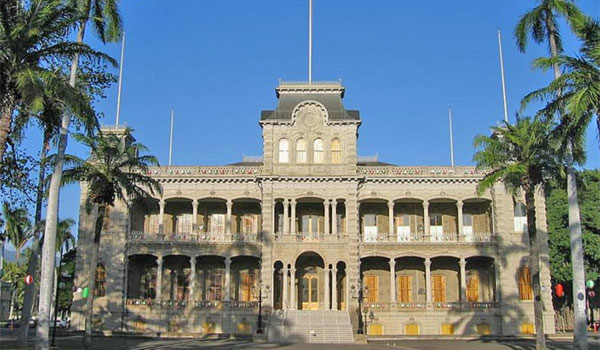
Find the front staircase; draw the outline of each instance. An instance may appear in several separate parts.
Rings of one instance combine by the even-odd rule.
[[[269,342],[294,343],[354,343],[353,334],[348,311],[328,310],[311,311],[289,310],[287,311],[275,311],[270,316],[267,336]]]

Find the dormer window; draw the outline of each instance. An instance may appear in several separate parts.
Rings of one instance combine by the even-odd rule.
[[[307,161],[307,144],[305,139],[301,138],[296,141],[296,163],[306,163]]]
[[[341,142],[338,138],[334,138],[332,141],[331,146],[331,154],[332,158],[331,162],[334,164],[341,164],[342,162],[341,147]]]
[[[313,158],[313,162],[316,163],[324,163],[324,150],[323,143],[322,139],[315,139],[313,145],[313,151],[314,153]]]
[[[279,163],[288,163],[289,161],[289,141],[284,138],[279,140]]]

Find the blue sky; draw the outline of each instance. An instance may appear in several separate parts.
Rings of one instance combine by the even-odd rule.
[[[532,58],[547,54],[547,47],[532,44],[525,55],[517,51],[512,33],[519,16],[535,5],[534,1],[513,0],[497,1],[398,1],[314,0],[313,80],[341,80],[346,89],[345,106],[349,109],[360,109],[363,121],[359,137],[359,155],[378,154],[380,160],[401,165],[449,165],[448,106],[453,108],[456,165],[472,165],[472,141],[476,134],[485,133],[503,117],[497,34],[498,29],[502,31],[510,120],[514,119],[521,98],[527,93],[548,83],[552,76],[531,69]],[[143,143],[166,165],[168,154],[169,109],[175,108],[174,165],[220,165],[240,161],[243,154],[259,156],[262,152],[261,130],[258,124],[261,109],[273,109],[277,103],[274,90],[279,80],[307,80],[307,50],[308,0],[212,0],[159,1],[145,0],[120,2],[127,35],[126,43],[121,118],[134,128],[136,138]],[[64,190],[61,199],[61,217],[78,217],[79,188],[72,186]],[[102,123],[114,124],[117,89],[115,85],[98,107],[106,116]],[[588,138],[588,168],[600,168],[596,130],[591,128]],[[566,54],[575,54],[578,45],[564,24],[562,30]],[[598,18],[600,9],[598,0],[577,1],[584,12]],[[114,57],[119,58],[121,44],[111,44],[102,48]],[[68,151],[84,155],[82,148],[71,142]],[[92,37],[87,31],[92,44],[101,47]]]

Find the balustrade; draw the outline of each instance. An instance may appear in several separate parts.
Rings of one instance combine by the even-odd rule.
[[[464,311],[494,309],[500,305],[496,302],[429,302],[431,303],[423,302],[366,302],[363,306],[366,311],[375,311],[373,312],[382,311],[422,311],[427,309],[448,310],[462,310]]]

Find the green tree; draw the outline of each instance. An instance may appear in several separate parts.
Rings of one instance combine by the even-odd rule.
[[[0,279],[1,280],[10,283],[12,287],[10,305],[10,313],[9,317],[10,319],[14,318],[15,311],[19,310],[22,303],[24,287],[24,278],[26,273],[25,269],[23,265],[18,264],[18,262],[9,262],[5,264],[4,269],[5,273]]]
[[[32,238],[31,223],[29,219],[27,210],[23,208],[18,208],[12,209],[8,202],[3,203],[4,228],[7,239],[12,244],[16,251],[16,259],[18,263],[20,260],[21,252],[26,243]]]
[[[551,59],[556,59],[563,49],[557,18],[562,16],[574,31],[586,20],[583,14],[571,0],[537,0],[538,6],[523,15],[515,28],[515,36],[518,47],[523,53],[527,46],[527,40],[530,34],[536,43],[540,44],[547,41]],[[573,146],[574,140],[568,136],[564,145],[567,176],[567,189],[569,201],[569,223],[571,239],[571,252],[573,264],[573,273],[574,277],[573,290],[573,295],[580,295],[584,298],[574,303],[574,309],[575,327],[573,340],[574,350],[587,350],[587,328],[585,310],[585,282],[583,270],[583,248],[580,217],[577,194],[576,174],[574,166]],[[558,79],[561,75],[560,66],[556,63],[553,64],[554,78]],[[559,119],[564,119],[564,115],[559,113]]]
[[[498,182],[502,182],[507,190],[515,196],[520,192],[524,192],[527,217],[527,229],[529,240],[530,259],[529,260],[534,298],[534,314],[536,333],[536,349],[541,350],[546,349],[543,326],[543,308],[541,296],[540,269],[540,246],[537,234],[535,202],[535,194],[557,173],[558,165],[554,151],[555,148],[549,137],[551,125],[538,119],[518,118],[515,125],[506,124],[500,127],[492,127],[493,136],[477,135],[474,143],[475,147],[482,149],[473,156],[478,168],[492,169],[480,182],[477,188],[479,193],[492,188]]]
[[[570,240],[568,228],[568,203],[566,191],[560,182],[553,181],[547,194],[546,204],[548,221],[551,274],[553,281],[572,283],[572,265],[570,261]],[[578,175],[582,182],[579,189],[580,209],[581,207],[584,248],[585,269],[586,279],[597,280],[600,276],[600,213],[598,209],[600,205],[600,170],[584,170]]]
[[[146,175],[148,166],[159,164],[155,157],[141,154],[147,150],[144,146],[133,141],[130,129],[126,129],[122,134],[100,132],[95,138],[80,134],[75,134],[74,138],[91,150],[90,158],[86,160],[73,156],[67,156],[67,163],[73,166],[65,170],[63,176],[64,183],[80,182],[87,184],[86,203],[89,212],[93,206],[97,207],[92,250],[88,268],[92,277],[97,265],[98,253],[105,214],[108,207],[113,207],[116,199],[128,204],[151,197],[156,193],[161,193],[161,187],[156,180]],[[86,301],[85,311],[86,317],[86,324],[84,336],[84,345],[91,344],[92,317],[93,307],[93,292]],[[91,277],[88,283],[89,290],[93,291],[95,287],[95,279]]]
[[[49,350],[49,345],[48,333],[49,327],[50,307],[52,295],[52,273],[54,266],[55,237],[57,229],[58,203],[60,188],[62,181],[62,175],[68,139],[68,131],[71,120],[71,113],[63,113],[57,149],[57,157],[50,183],[48,198],[45,233],[46,239],[44,243],[42,255],[42,273],[41,277],[39,319],[37,328],[36,349],[41,350]],[[87,24],[91,23],[95,32],[102,41],[118,41],[122,35],[122,21],[117,4],[119,0],[66,0],[69,5],[78,11],[78,29],[76,39],[76,43],[83,44]],[[77,81],[77,75],[80,53],[73,53],[72,58],[69,85],[75,88]],[[91,339],[91,329],[85,331],[90,334],[83,338],[85,348],[89,348]],[[23,339],[19,339],[20,344]]]

